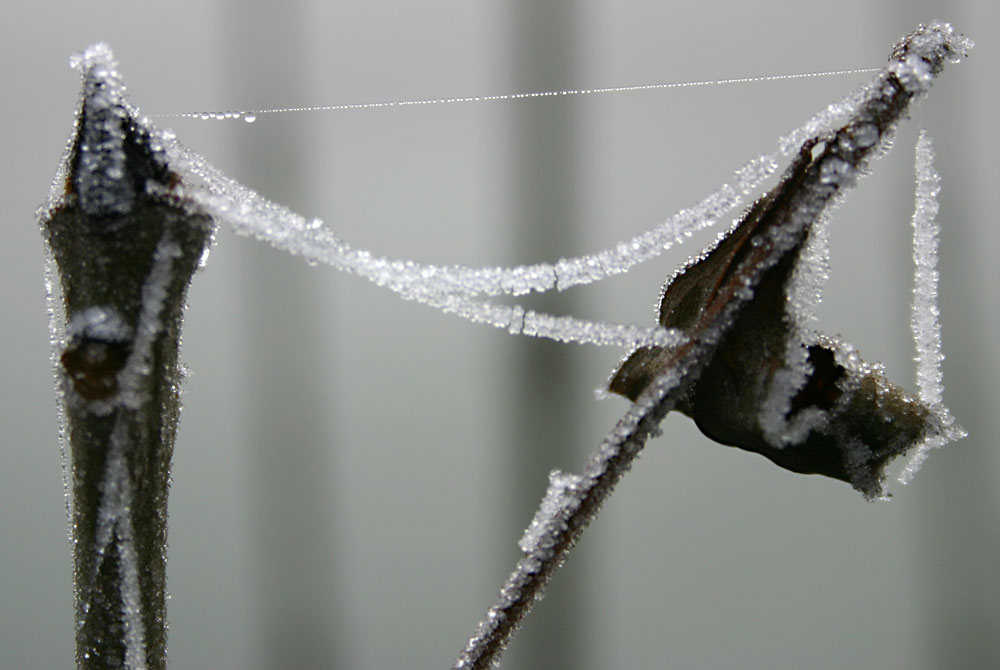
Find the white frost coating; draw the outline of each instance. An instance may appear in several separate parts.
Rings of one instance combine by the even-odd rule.
[[[375,256],[367,250],[353,248],[316,219],[308,220],[230,179],[199,156],[179,144],[170,133],[163,133],[161,138],[173,166],[203,179],[209,190],[180,187],[185,196],[220,220],[229,223],[236,232],[266,241],[280,249],[302,256],[308,261],[326,264],[358,275],[404,296],[482,323],[507,328],[512,332],[553,338],[557,340],[623,346],[655,345],[666,346],[680,342],[679,335],[658,328],[646,329],[627,324],[609,324],[523,311],[521,307],[502,307],[470,299],[474,295],[521,294],[567,288],[596,281],[628,270],[635,264],[650,259],[708,225],[733,208],[777,169],[777,155],[762,155],[735,171],[734,186],[726,184],[690,209],[681,210],[663,224],[608,250],[555,263],[507,268],[473,268],[462,266],[433,266]],[[521,313],[525,318],[523,327],[519,324]]]
[[[181,146],[166,132],[162,138],[172,166],[203,179],[209,189],[186,188],[186,196],[219,219],[228,222],[236,232],[266,241],[279,249],[356,274],[409,298],[517,333],[534,334],[566,341],[619,343],[632,335],[594,335],[585,331],[603,328],[601,324],[567,319],[555,330],[532,326],[531,319],[537,316],[541,326],[558,317],[534,314],[519,307],[502,307],[466,300],[477,295],[522,294],[566,289],[628,271],[635,264],[653,258],[737,206],[777,169],[777,153],[760,156],[736,171],[734,185],[726,184],[690,209],[682,210],[662,224],[613,248],[593,254],[541,264],[504,268],[474,268],[463,266],[435,266],[377,256],[367,250],[354,248],[324,226],[318,219],[308,220],[264,198],[225,176],[201,157]],[[826,135],[857,112],[862,103],[877,93],[888,75],[884,72],[877,80],[830,106],[778,142],[782,154],[796,151],[807,138]],[[914,52],[919,54],[950,44],[963,48],[968,46],[952,34],[950,26],[936,24]],[[833,185],[846,186],[858,176],[850,166],[832,161],[823,167],[823,179]],[[878,140],[877,129],[860,125],[855,139],[861,147]],[[896,75],[912,75],[920,80],[917,64],[897,66]],[[635,327],[609,324],[618,333]]]
[[[580,486],[584,479],[579,475],[563,473],[559,470],[553,470],[549,475],[549,485],[545,495],[534,517],[519,542],[519,547],[527,554],[538,553],[550,548],[554,533],[566,531],[566,520],[580,504]]]
[[[123,500],[128,502],[118,523],[119,541],[117,545],[122,575],[121,581],[124,625],[126,629],[125,633],[126,651],[125,657],[126,665],[129,670],[146,670],[146,655],[145,629],[142,617],[142,605],[139,575],[139,560],[134,541],[134,532],[128,511],[134,496],[130,479],[126,476],[123,480],[121,489]]]
[[[911,321],[917,352],[917,379],[921,400],[932,405],[939,404],[942,399],[943,386],[941,364],[944,357],[941,352],[941,331],[937,301],[938,289],[938,242],[939,228],[936,219],[939,209],[940,177],[933,166],[934,152],[931,137],[922,129],[917,142],[915,167],[916,181],[915,211],[912,218],[914,245],[915,276],[913,290],[913,307]]]
[[[72,317],[66,331],[70,337],[79,337],[83,336],[108,341],[126,342],[131,334],[131,330],[113,307],[97,306],[92,306]]]
[[[152,363],[152,348],[156,338],[163,332],[162,313],[172,275],[172,265],[174,260],[182,255],[181,247],[168,237],[160,240],[154,255],[154,264],[142,289],[142,306],[134,335],[112,308],[93,307],[73,317],[68,326],[68,336],[81,335],[102,336],[106,339],[124,341],[133,338],[129,355],[123,368],[117,375],[118,393],[108,398],[86,399],[71,390],[73,385],[66,384],[66,388],[69,392],[68,400],[75,404],[82,404],[89,413],[105,417],[119,407],[138,411],[149,399],[143,388],[143,380],[147,377]]]
[[[101,499],[97,518],[96,549],[98,560],[97,573],[113,540],[117,538],[116,546],[122,575],[119,584],[122,590],[119,595],[122,605],[122,624],[125,629],[125,659],[127,670],[146,670],[146,655],[145,630],[142,618],[142,605],[139,578],[139,565],[130,514],[133,506],[134,495],[125,454],[128,442],[127,423],[120,414],[112,431],[105,473],[100,485]]]
[[[46,294],[46,304],[50,341],[50,358],[54,380],[61,469],[64,497],[67,513],[67,529],[71,550],[73,543],[73,528],[74,510],[71,481],[71,467],[69,457],[69,432],[61,372],[61,354],[66,344],[66,326],[63,315],[61,286],[57,278],[57,265],[47,239],[44,244],[45,248],[44,279]]]
[[[585,284],[628,271],[633,265],[650,259],[716,221],[724,214],[742,203],[744,195],[750,193],[777,169],[777,158],[774,154],[758,157],[735,172],[736,187],[726,184],[691,208],[682,210],[660,225],[602,252],[558,261],[554,264],[540,264],[507,268],[428,265],[376,256],[370,251],[354,248],[324,227],[317,218],[310,221],[268,200],[224,175],[201,157],[172,141],[167,148],[171,162],[180,172],[188,171],[204,180],[214,196],[195,189],[187,191],[187,196],[231,225],[236,232],[268,242],[274,246],[312,261],[355,273],[377,284],[401,292],[406,285],[417,285],[425,292],[495,295],[505,294],[516,295],[559,289]]]
[[[832,103],[809,119],[806,123],[779,138],[779,147],[782,154],[786,156],[798,152],[805,142],[814,137],[823,137],[835,129],[843,126],[853,117],[861,106],[875,91],[875,83],[866,83],[847,96],[836,102]]]
[[[936,219],[939,209],[937,197],[940,191],[940,177],[934,166],[934,153],[932,141],[926,131],[921,130],[917,143],[915,164],[916,186],[915,206],[912,222],[914,233],[914,255],[915,267],[911,326],[916,346],[917,380],[921,400],[929,406],[936,424],[900,475],[899,480],[905,484],[911,481],[930,451],[965,436],[966,432],[956,424],[948,409],[943,403],[943,386],[940,313],[938,306],[938,242],[939,226]]]
[[[806,438],[811,431],[824,425],[829,417],[827,413],[815,408],[806,409],[789,417],[793,398],[805,384],[813,368],[808,361],[808,345],[814,343],[818,336],[815,330],[816,311],[822,299],[823,287],[829,276],[829,252],[828,229],[832,211],[837,203],[832,203],[812,225],[807,242],[801,252],[786,289],[787,312],[790,333],[783,359],[784,366],[775,372],[766,398],[762,404],[758,419],[763,433],[769,444],[778,447],[797,444]]]
[[[69,64],[83,76],[86,71],[96,65],[100,65],[107,77],[106,81],[110,85],[110,89],[104,97],[106,101],[132,109],[123,96],[124,87],[117,72],[117,66],[110,48],[106,43],[99,43],[89,47],[83,52],[72,56]],[[81,115],[79,109],[73,119],[73,127],[51,184],[47,201],[36,211],[36,218],[40,220],[66,201],[66,185],[70,167],[69,163],[81,122]],[[85,92],[81,92],[81,107],[85,97]]]
[[[550,538],[566,548],[575,540],[640,449],[653,428],[674,405],[687,377],[697,372],[698,363],[721,338],[739,305],[753,296],[749,290],[735,294],[712,326],[700,331],[681,361],[655,378],[644,390],[586,464],[582,477],[565,480],[562,473],[554,472],[542,506],[520,543],[527,555],[522,558],[455,663],[453,668],[483,667],[486,661],[495,665],[514,628],[530,605],[529,598],[537,599],[546,581],[533,576],[550,574],[565,555],[561,552],[548,552]],[[881,375],[881,366],[864,363],[854,349],[845,343],[817,336],[817,342],[834,353],[836,363],[846,368],[848,383],[859,384],[862,379]],[[794,277],[795,291],[788,299],[801,301],[796,318],[811,322],[811,310],[820,299],[820,287],[826,271],[824,262],[821,272],[811,277]],[[869,484],[872,455],[868,447],[856,440],[849,447],[846,464],[856,487]],[[950,25],[931,24],[931,42],[964,51],[971,44],[953,36]],[[861,120],[851,140],[864,149],[881,140],[883,149],[888,142],[874,126]],[[831,163],[824,172],[824,179],[830,189],[852,182],[857,176],[857,170],[844,171],[839,164]],[[798,139],[796,143],[824,133],[822,129],[840,109],[834,109],[810,122],[808,136]],[[826,260],[825,240],[821,238],[803,253],[814,255],[809,265]],[[807,202],[794,216],[818,216],[821,209]],[[571,522],[562,513],[573,505],[579,499]],[[870,86],[858,100],[877,94]],[[845,388],[845,398],[856,389]],[[888,388],[882,387],[876,393],[885,393]]]
[[[539,511],[519,543],[525,554],[519,561],[453,667],[466,669],[474,664],[473,658],[481,653],[480,645],[492,640],[505,646],[507,637],[494,635],[516,614],[513,608],[529,597],[539,598],[543,585],[533,581],[537,575],[553,568],[561,559],[572,543],[612,489],[613,485],[628,468],[645,441],[645,436],[638,429],[640,423],[654,413],[661,403],[670,404],[661,408],[664,414],[673,403],[665,403],[669,394],[674,396],[683,377],[682,371],[675,369],[662,375],[646,389],[587,462],[582,476],[553,471],[550,475],[550,485]],[[581,505],[588,500],[587,517],[581,517]]]
[[[183,195],[219,219],[229,223],[237,232],[271,242],[276,247],[304,257],[308,261],[327,264],[356,274],[398,293],[405,299],[417,301],[476,322],[507,329],[513,333],[549,338],[561,341],[624,347],[643,345],[666,346],[680,341],[680,334],[661,328],[599,322],[527,311],[520,307],[497,305],[474,298],[475,294],[516,293],[547,290],[556,284],[557,271],[550,265],[524,266],[504,270],[427,266],[411,262],[377,257],[365,250],[353,249],[316,219],[309,220],[269,201],[224,175],[201,158],[177,145],[170,136],[165,136],[168,151],[176,151],[177,164],[181,171],[185,168],[205,180],[211,191],[188,187]],[[497,282],[504,282],[498,290],[481,290],[487,285],[497,289]],[[628,256],[622,244],[618,251],[621,258]],[[759,175],[766,171],[766,166],[755,172]],[[568,267],[569,260],[559,264]]]
[[[889,65],[889,71],[895,74],[905,89],[911,93],[918,93],[927,89],[933,80],[934,76],[928,63],[915,54],[909,54],[904,61],[895,61]]]
[[[123,143],[130,110],[123,102],[125,89],[110,49],[106,44],[97,44],[71,59],[71,65],[79,71],[83,79],[82,113],[87,122],[79,126],[77,140],[80,145],[73,174],[78,206],[84,213],[103,217],[112,215],[125,216],[131,211],[135,196],[133,180],[123,178],[127,169],[127,159]]]
[[[887,69],[872,81],[863,85],[841,100],[831,104],[813,117],[804,125],[782,137],[779,141],[782,153],[786,155],[797,152],[804,142],[813,137],[822,137],[835,128],[844,125],[857,111],[865,100],[885,86],[889,75],[895,75],[908,92],[918,95],[926,93],[933,79],[933,74],[927,65],[928,61],[936,60],[935,55],[948,48],[948,58],[954,62],[973,48],[974,42],[963,35],[956,34],[950,24],[934,20],[923,29],[907,38],[907,55],[903,58],[893,58]]]
[[[203,179],[208,188],[187,187],[184,195],[220,220],[229,223],[236,232],[260,239],[312,262],[326,264],[358,275],[416,301],[516,333],[536,335],[566,341],[613,344],[632,343],[647,344],[664,333],[633,334],[635,326],[604,324],[527,312],[519,306],[503,307],[472,300],[473,296],[506,294],[517,295],[554,289],[562,290],[628,271],[635,264],[655,257],[666,249],[708,225],[737,205],[777,169],[777,153],[760,156],[736,171],[734,185],[726,184],[690,209],[682,210],[659,226],[605,251],[555,262],[507,268],[475,268],[463,266],[435,266],[377,256],[366,250],[352,247],[316,219],[308,220],[240,185],[176,142],[171,134],[161,135],[172,166]],[[888,75],[884,73],[871,84],[826,109],[778,142],[782,153],[794,152],[809,137],[826,135],[856,112],[862,103],[877,93]],[[822,166],[824,180],[832,185],[847,186],[857,177],[855,169],[832,159]],[[936,26],[919,49],[941,48],[944,43],[956,42],[949,25]],[[855,139],[861,147],[878,139],[877,129],[860,125]],[[897,67],[897,74],[918,74],[914,65]]]
[[[545,338],[557,341],[620,347],[654,346],[665,347],[678,345],[686,339],[682,331],[655,326],[645,327],[629,324],[619,324],[585,320],[569,316],[557,316],[525,309],[519,305],[507,306],[479,300],[462,295],[447,294],[443,296],[412,298],[447,313],[455,314],[476,323],[486,324],[506,330],[511,334]],[[409,294],[402,294],[409,298]]]
[[[847,161],[835,156],[825,158],[820,166],[820,181],[825,184],[831,185],[835,185],[843,189],[853,186],[854,182],[857,177],[857,172],[853,166]]]
[[[182,249],[166,235],[159,243],[154,254],[154,264],[142,289],[142,305],[131,351],[124,367],[118,375],[120,391],[116,401],[122,406],[132,409],[139,409],[148,399],[142,392],[141,385],[152,363],[152,348],[155,340],[164,330],[161,318],[164,302],[168,295],[168,289],[172,274],[171,270],[174,259],[182,257]]]

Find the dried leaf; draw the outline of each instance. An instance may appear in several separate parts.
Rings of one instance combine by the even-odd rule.
[[[866,364],[844,345],[819,335],[810,339],[797,324],[789,294],[795,270],[821,208],[815,208],[808,222],[796,223],[796,194],[824,182],[835,168],[844,177],[830,183],[837,190],[849,186],[862,157],[841,154],[855,128],[848,126],[829,142],[808,142],[781,182],[750,208],[736,227],[708,254],[685,268],[666,285],[660,301],[659,322],[664,327],[681,329],[691,337],[717,329],[718,344],[698,377],[675,408],[694,419],[700,430],[712,440],[764,455],[778,465],[798,473],[819,474],[848,482],[871,499],[882,494],[885,464],[917,444],[931,428],[931,412],[921,401],[885,380],[878,367]],[[633,400],[675,361],[674,348],[644,347],[634,351],[612,376],[608,389]]]

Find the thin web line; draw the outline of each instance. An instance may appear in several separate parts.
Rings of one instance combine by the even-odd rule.
[[[155,118],[188,118],[225,120],[242,118],[246,122],[254,122],[259,115],[304,112],[323,112],[432,105],[502,101],[514,101],[532,99],[647,91],[654,90],[768,82],[877,72],[881,68],[862,68],[800,73],[704,80],[633,85],[599,88],[558,90],[471,96],[371,102],[318,106],[288,107],[241,111],[209,112],[181,112],[149,115]]]

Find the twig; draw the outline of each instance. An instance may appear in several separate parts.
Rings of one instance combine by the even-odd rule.
[[[213,225],[206,215],[170,194],[180,180],[166,163],[160,134],[142,121],[128,102],[109,49],[99,44],[75,59],[83,78],[83,97],[70,146],[50,203],[39,215],[43,233],[59,272],[64,312],[66,341],[58,343],[57,388],[66,407],[71,472],[77,659],[78,668],[166,668],[166,573],[167,499],[171,460],[179,409],[178,351],[182,310],[187,286],[211,239]]]
[[[588,462],[581,476],[553,473],[548,493],[521,543],[523,556],[453,667],[483,669],[494,665],[515,631],[569,552],[659,423],[697,379],[740,311],[755,300],[754,290],[772,268],[780,271],[786,257],[797,254],[811,227],[840,194],[854,184],[872,156],[878,153],[915,98],[924,94],[947,60],[958,60],[970,46],[968,39],[955,35],[949,25],[936,23],[918,28],[893,48],[889,66],[874,79],[842,128],[831,134],[806,140],[781,182],[745,215],[750,224],[737,230],[751,230],[752,239],[741,245],[742,260],[713,293],[690,330],[688,341],[663,353],[656,377],[637,394],[636,401]]]

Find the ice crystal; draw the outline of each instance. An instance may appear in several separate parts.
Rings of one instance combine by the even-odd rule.
[[[549,487],[532,521],[519,542],[520,549],[528,555],[552,549],[552,532],[565,530],[566,520],[580,503],[579,493],[583,477],[576,475],[563,473],[557,469],[549,474]]]
[[[902,483],[910,482],[931,450],[966,436],[965,430],[958,425],[943,402],[943,386],[940,312],[938,306],[938,243],[939,227],[936,218],[939,208],[937,197],[940,190],[940,177],[935,168],[933,143],[926,131],[921,131],[917,144],[915,161],[916,191],[914,214],[912,218],[915,271],[914,279],[911,327],[916,345],[917,379],[921,401],[928,406],[934,423],[900,477]]]

